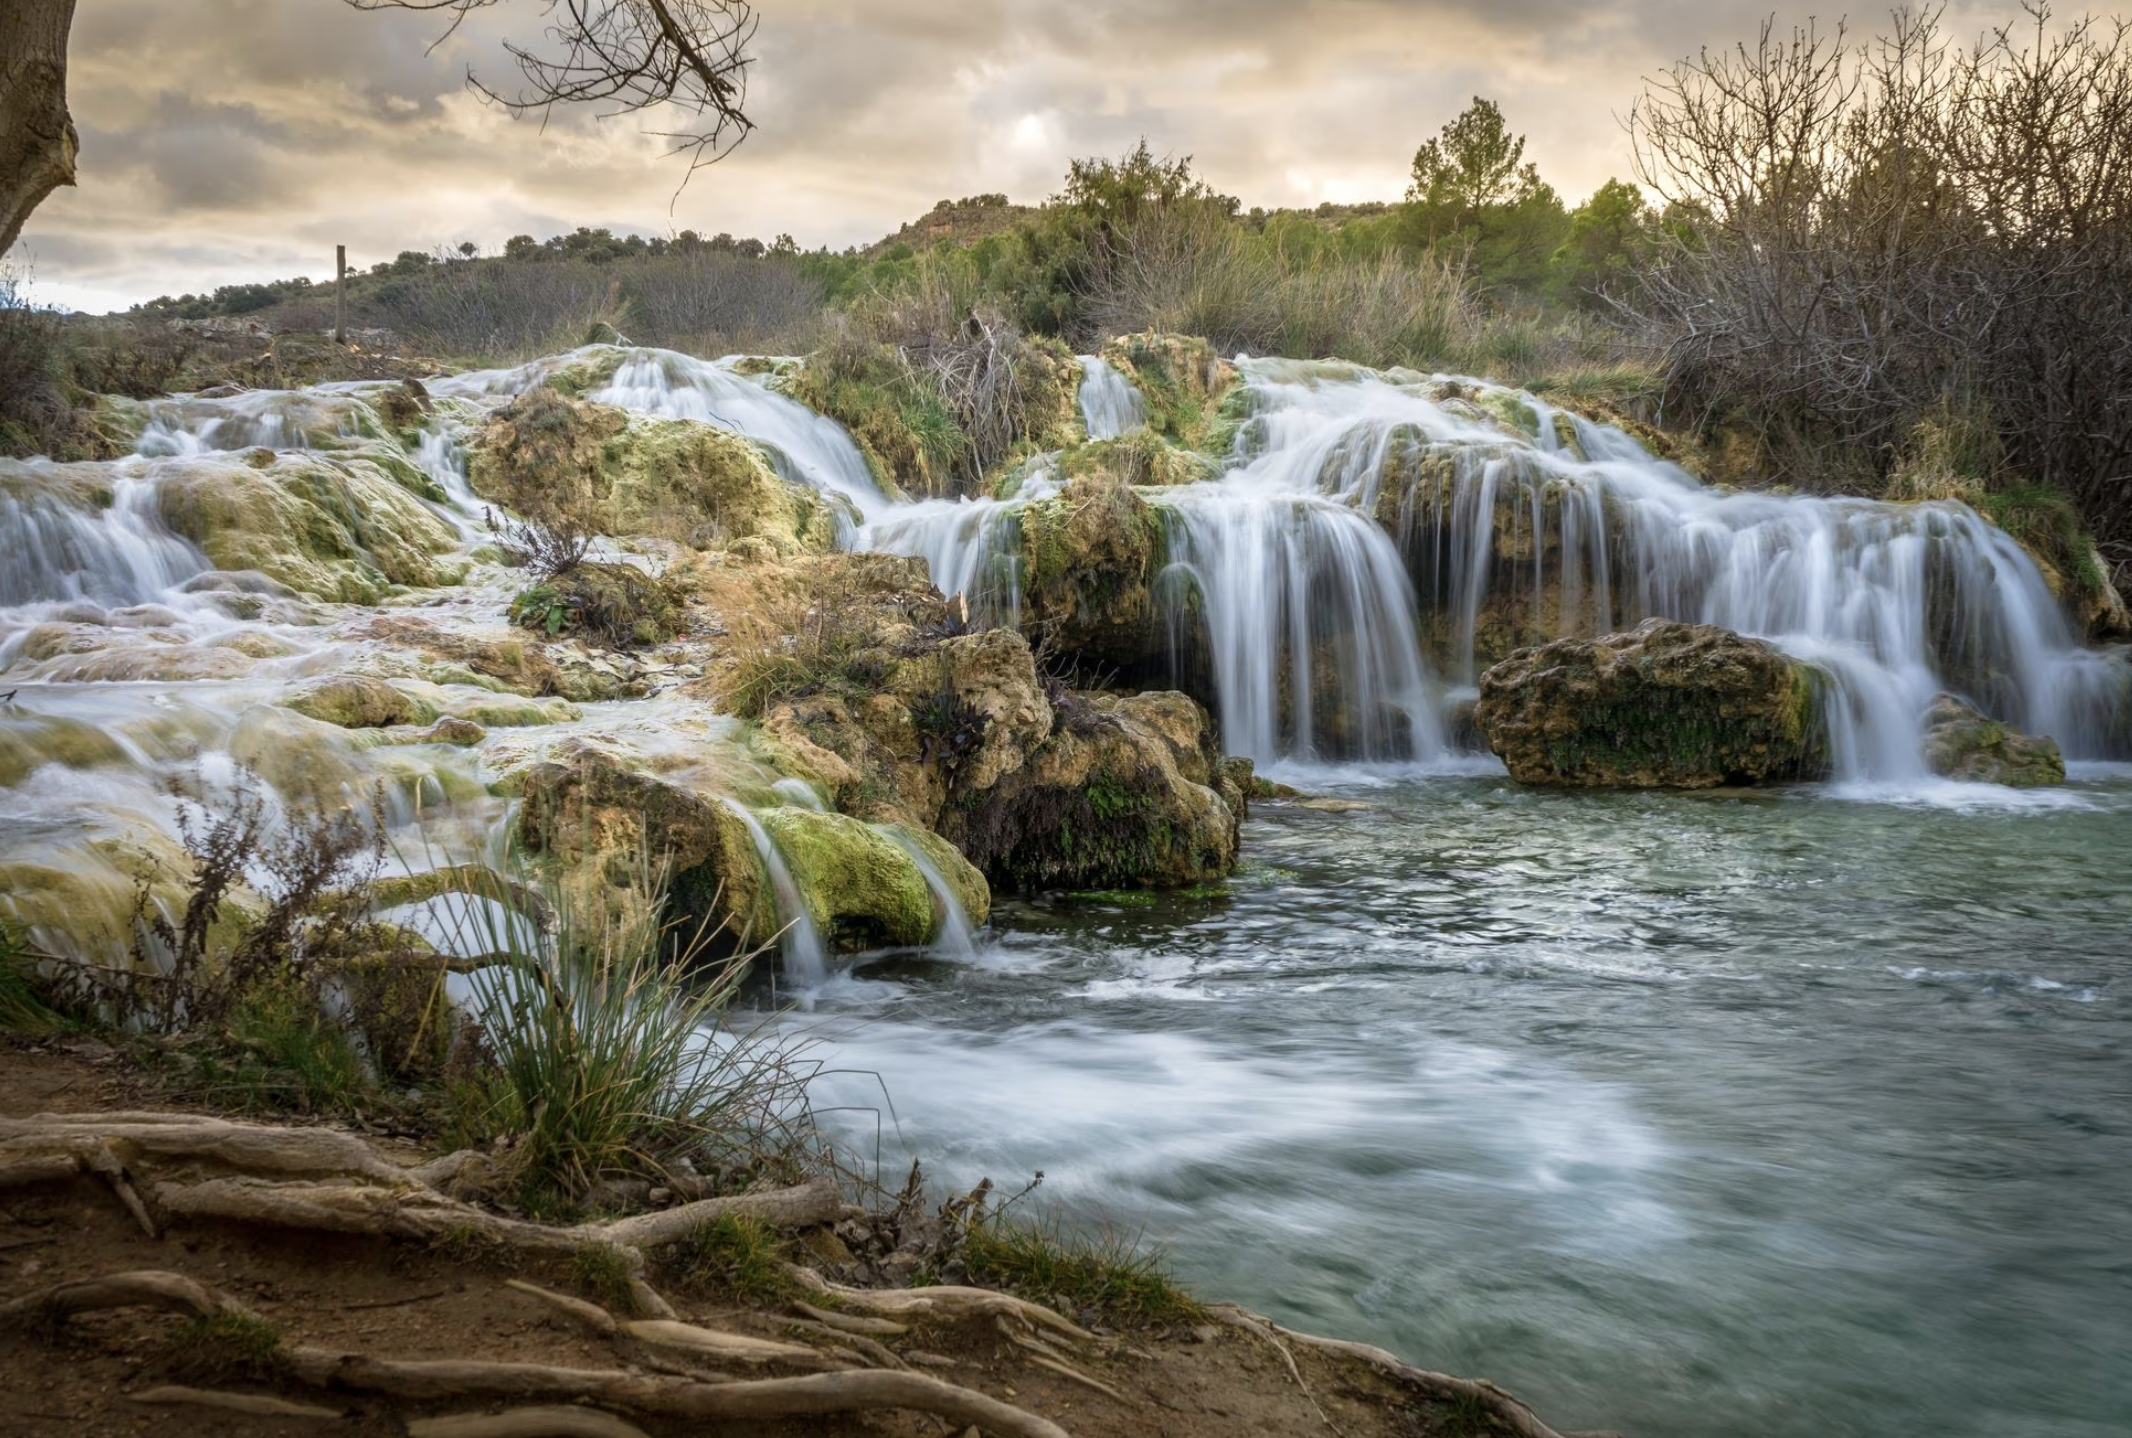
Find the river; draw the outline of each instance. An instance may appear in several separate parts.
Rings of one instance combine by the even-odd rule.
[[[2077,766],[2073,785],[2042,797],[1951,786],[1865,802],[1827,788],[1680,795],[1529,792],[1495,776],[1302,775],[1313,790],[1370,805],[1347,813],[1261,803],[1246,828],[1247,866],[1224,898],[1006,902],[975,962],[887,956],[861,965],[798,1021],[833,1069],[820,1095],[869,1156],[879,1111],[887,1169],[922,1154],[942,1178],[1018,1185],[1042,1169],[1041,1199],[1064,1217],[1145,1234],[1197,1292],[1236,1299],[1301,1329],[1379,1341],[1425,1367],[1495,1378],[1561,1428],[1609,1426],[1640,1438],[1921,1433],[2065,1438],[2122,1433],[2132,1405],[2132,904],[2122,880],[2132,833],[2132,766]]]

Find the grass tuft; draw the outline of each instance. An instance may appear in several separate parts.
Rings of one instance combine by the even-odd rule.
[[[237,1381],[266,1383],[279,1377],[286,1366],[279,1329],[266,1321],[251,1315],[220,1313],[191,1320],[172,1337],[170,1374],[177,1381],[194,1384],[211,1384]]]
[[[1201,1321],[1204,1309],[1167,1274],[1160,1251],[1146,1246],[1139,1235],[1129,1235],[1106,1228],[1093,1234],[1071,1229],[1054,1220],[1027,1220],[994,1211],[970,1222],[964,1234],[963,1261],[973,1280],[1052,1305],[1071,1316],[1092,1309],[1115,1323],[1138,1325]]]
[[[627,1260],[619,1250],[606,1244],[594,1244],[576,1250],[570,1261],[570,1272],[574,1282],[612,1312],[624,1315],[635,1315],[639,1309],[632,1283],[632,1271]]]
[[[700,1227],[673,1257],[682,1284],[693,1291],[722,1294],[750,1302],[767,1303],[789,1296],[794,1288],[784,1270],[787,1242],[776,1229],[746,1214],[722,1214]]]

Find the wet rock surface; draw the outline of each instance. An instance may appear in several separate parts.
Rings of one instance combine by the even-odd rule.
[[[1568,639],[1520,651],[1482,675],[1474,722],[1515,779],[1530,784],[1588,787],[1704,788],[1727,784],[1769,782],[1817,776],[1827,765],[1812,670],[1768,644],[1712,626],[1652,619],[1630,631],[1591,640]]]
[[[1932,772],[1957,781],[1998,784],[2013,787],[2038,787],[2062,784],[2066,778],[2064,761],[2054,738],[2027,735],[1990,718],[1968,702],[1950,693],[1936,696],[1925,720],[1925,759]]]

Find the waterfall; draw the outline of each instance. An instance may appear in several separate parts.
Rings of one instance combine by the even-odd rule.
[[[133,463],[112,469],[105,490],[70,479],[68,468],[43,461],[1,461],[0,495],[0,607],[84,601],[107,606],[141,605],[161,598],[166,591],[211,567],[198,548],[167,530],[157,510],[157,489],[152,469]]]
[[[722,801],[744,823],[770,880],[778,917],[783,927],[780,941],[783,975],[788,984],[803,990],[818,987],[827,977],[826,948],[805,899],[780,850],[757,816],[737,800],[726,798]]]
[[[1078,403],[1088,437],[1092,441],[1114,439],[1145,424],[1145,401],[1138,391],[1115,368],[1099,357],[1090,355],[1078,357],[1083,375],[1078,391]]]
[[[698,420],[741,434],[762,448],[781,475],[848,501],[862,517],[883,509],[887,502],[855,444],[838,424],[727,366],[668,351],[641,349],[628,351],[610,382],[587,398],[652,416]]]
[[[910,858],[941,907],[943,915],[942,928],[934,940],[933,947],[953,957],[966,958],[975,953],[975,939],[968,915],[960,899],[946,881],[944,876],[916,841],[896,826],[883,826],[880,832],[897,844]]]
[[[1952,689],[2027,732],[2052,735],[2072,758],[2106,754],[2129,687],[2123,658],[2082,649],[2035,561],[2010,537],[1958,502],[1903,503],[1711,490],[1624,433],[1484,381],[1285,360],[1243,360],[1251,414],[1218,478],[1141,493],[1163,518],[1168,561],[1154,588],[1179,667],[1217,711],[1227,749],[1267,763],[1282,758],[1432,759],[1443,756],[1485,668],[1518,646],[1622,630],[1652,616],[1707,623],[1763,638],[1824,672],[1837,776],[1898,781],[1922,775],[1921,718],[1934,693]],[[1017,500],[905,504],[874,513],[857,544],[926,557],[937,585],[1011,620],[1019,537],[1013,522]],[[1081,403],[1092,436],[1114,433],[1116,370],[1084,358]]]

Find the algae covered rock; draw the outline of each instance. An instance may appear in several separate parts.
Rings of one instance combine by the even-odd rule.
[[[535,387],[491,415],[469,455],[469,482],[479,496],[545,524],[560,518],[594,532],[667,538],[703,549],[759,540],[780,555],[826,550],[835,544],[836,518],[822,494],[776,475],[755,445],[731,431],[693,420],[636,416],[613,406],[572,399],[550,385]]]
[[[1162,528],[1152,508],[1121,478],[1094,474],[1070,481],[1058,494],[1029,502],[1019,513],[1022,565],[1022,623],[1028,632],[1047,636],[1055,647],[1115,665],[1137,665],[1158,650],[1161,640],[1151,585],[1163,562]]]
[[[434,718],[412,699],[382,680],[354,675],[340,675],[310,684],[283,698],[284,705],[311,718],[343,728],[356,729],[419,724]]]
[[[1700,788],[1811,777],[1826,768],[1826,745],[1812,669],[1768,644],[1712,626],[1653,619],[1630,631],[1593,640],[1569,639],[1519,651],[1482,674],[1474,722],[1516,780],[1543,785]]]
[[[2062,784],[2067,776],[2058,744],[2051,738],[2023,734],[1991,718],[1953,694],[1936,695],[1927,713],[1924,745],[1926,762],[1934,773],[1956,780],[2020,787],[2038,787]]]
[[[309,598],[375,604],[395,585],[425,587],[458,581],[458,569],[439,558],[457,546],[452,528],[368,461],[332,459],[311,454],[254,450],[245,459],[205,458],[160,461],[156,467],[158,509],[169,529],[199,546],[219,570],[256,572]]]
[[[1178,721],[1187,708],[1197,712],[1199,737],[1212,728],[1194,701],[1177,693],[1130,696],[1075,695],[1065,722],[1022,766],[982,792],[967,793],[943,815],[943,830],[993,882],[1021,890],[1180,887],[1224,876],[1234,866],[1239,833],[1239,814],[1213,785],[1217,763],[1206,738],[1183,735]]]
[[[819,931],[835,950],[927,945],[940,933],[947,916],[912,853],[917,837],[909,831],[889,830],[842,814],[784,806],[758,815],[788,866]],[[989,893],[981,876],[953,848],[936,840],[919,851],[944,879],[973,922],[982,922],[989,909]]]
[[[1222,404],[1239,380],[1235,365],[1216,354],[1206,340],[1195,337],[1151,332],[1113,338],[1104,345],[1100,355],[1140,391],[1147,404],[1147,428],[1191,449],[1208,449],[1219,436]]]

